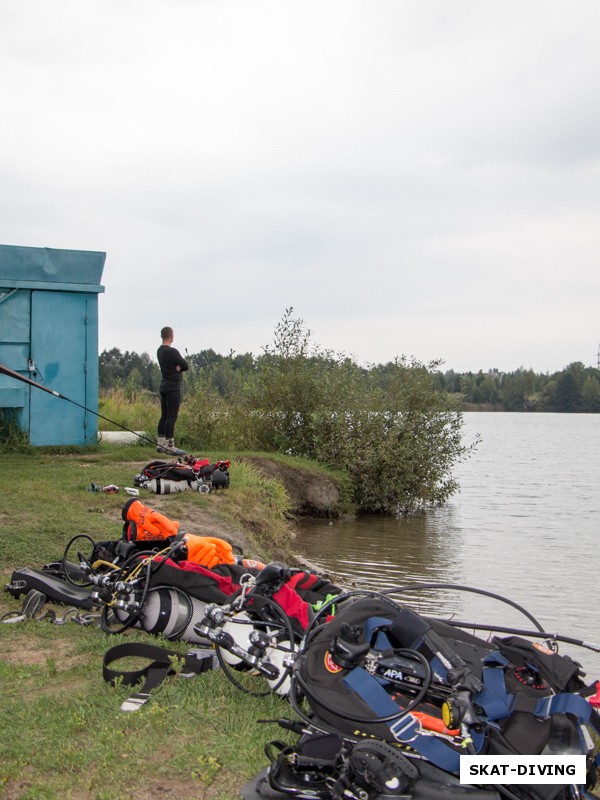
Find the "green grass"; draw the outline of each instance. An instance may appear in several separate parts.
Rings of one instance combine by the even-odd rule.
[[[131,691],[124,687],[111,688],[102,679],[102,655],[125,637],[105,635],[99,628],[84,628],[70,622],[59,627],[42,621],[0,625],[0,797],[12,800],[138,800],[157,797],[167,800],[236,800],[241,785],[266,764],[262,746],[271,738],[282,738],[282,732],[276,725],[258,725],[256,720],[287,716],[290,707],[278,697],[248,698],[233,687],[220,670],[188,680],[173,677],[154,692],[151,701],[139,712],[127,714],[118,709]],[[157,455],[150,447],[102,445],[89,449],[32,450],[0,456],[0,579],[7,584],[13,569],[25,566],[36,568],[60,557],[68,540],[83,532],[98,541],[121,538],[121,509],[128,495],[92,493],[86,489],[92,482],[129,487],[137,470]],[[262,478],[249,465],[232,458],[230,489],[208,497],[190,492],[170,497],[173,519],[183,519],[196,506],[239,527],[251,544],[249,555],[262,556],[290,545],[287,521],[290,503],[280,483]],[[1,593],[0,614],[19,608],[21,602]],[[148,635],[133,633],[126,638],[148,641]],[[185,654],[186,643],[167,643]],[[152,507],[151,494],[140,499]],[[54,605],[59,617],[65,609]],[[205,454],[216,459],[225,453]]]
[[[98,421],[100,430],[109,431],[120,430],[122,426],[134,430],[155,430],[157,420],[160,415],[160,403],[157,395],[153,395],[147,392],[140,391],[129,395],[124,389],[115,389],[102,392],[99,397],[98,411],[102,416]]]
[[[0,480],[2,503],[0,510],[0,525],[5,532],[0,541],[0,569],[56,559],[61,555],[68,540],[76,534],[85,533],[97,541],[118,539],[121,535],[121,510],[128,497],[122,488],[133,485],[134,476],[145,464],[158,457],[152,447],[100,445],[93,448],[70,448],[75,451],[52,449],[0,455]],[[267,555],[270,548],[280,550],[290,542],[286,517],[289,510],[289,499],[279,482],[265,479],[248,465],[231,456],[231,487],[225,492],[207,497],[194,492],[181,493],[169,499],[169,507],[173,509],[172,517],[176,520],[185,516],[185,509],[196,505],[239,527],[254,547]],[[115,484],[121,488],[119,494],[94,493],[87,490],[92,483],[104,485]],[[206,453],[210,461],[222,458],[223,454]],[[146,494],[141,500],[152,507],[152,495]]]
[[[4,657],[0,662],[0,678],[3,688],[0,716],[2,759],[0,763],[0,796],[28,800],[86,798],[97,800],[129,800],[154,797],[227,800],[238,797],[239,787],[265,764],[262,748],[274,727],[256,723],[260,719],[271,719],[288,713],[285,701],[274,696],[246,699],[217,671],[191,679],[171,678],[155,691],[149,703],[137,713],[120,712],[120,705],[132,691],[124,686],[111,687],[102,680],[101,660],[105,650],[126,637],[108,637],[96,629],[68,625],[58,628],[42,622],[3,626],[0,632]],[[32,664],[24,651],[24,643],[36,654]],[[184,644],[164,643],[185,653]]]
[[[323,475],[335,481],[340,492],[340,501],[339,510],[341,514],[345,512],[354,514],[357,510],[352,498],[352,484],[347,472],[341,469],[334,469],[319,462],[302,457],[286,455],[278,453],[258,452],[245,452],[241,451],[236,453],[236,457],[242,458],[246,456],[251,457],[260,457],[292,467]]]

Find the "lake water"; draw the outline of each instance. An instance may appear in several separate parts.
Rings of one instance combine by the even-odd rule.
[[[296,549],[308,559],[334,575],[339,581],[377,590],[410,583],[437,582],[466,585],[500,594],[526,608],[549,631],[600,644],[600,594],[596,577],[600,555],[600,415],[469,413],[464,415],[464,441],[470,444],[479,433],[482,440],[473,456],[454,470],[462,489],[445,507],[406,519],[362,518],[350,521],[310,521],[299,526]],[[401,596],[422,612],[478,622],[532,629],[531,623],[515,609],[478,595],[451,590],[410,591]],[[600,678],[600,654],[564,645],[560,648],[581,660],[590,678]]]

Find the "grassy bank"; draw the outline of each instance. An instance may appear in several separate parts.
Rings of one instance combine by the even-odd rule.
[[[59,627],[44,621],[0,625],[0,749],[0,797],[10,800],[172,800],[235,800],[240,786],[266,764],[262,746],[272,737],[281,738],[282,730],[273,725],[259,725],[256,721],[287,715],[287,703],[277,697],[249,698],[233,688],[219,670],[190,680],[174,677],[157,689],[143,710],[127,715],[118,708],[131,692],[125,687],[110,688],[102,679],[102,656],[108,648],[125,639],[149,641],[147,634],[108,636],[96,628],[85,628],[70,622]],[[60,557],[69,538],[84,532],[96,540],[118,539],[121,534],[121,510],[127,494],[89,493],[88,486],[92,483],[132,486],[134,474],[156,455],[149,447],[104,445],[92,451],[54,454],[43,451],[0,456],[0,578],[4,587],[15,567],[36,567]],[[193,531],[220,535],[221,530],[237,531],[245,543],[247,556],[267,556],[290,547],[286,496],[279,482],[266,480],[232,455],[231,488],[209,497],[190,492],[163,498],[162,512],[174,520],[213,519],[216,528]],[[0,614],[20,608],[20,602],[1,592]],[[160,498],[147,494],[141,500],[152,508]],[[185,654],[186,643],[163,643]],[[65,607],[53,606],[61,617]]]

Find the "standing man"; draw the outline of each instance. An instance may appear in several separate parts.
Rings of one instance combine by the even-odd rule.
[[[166,326],[161,329],[162,344],[157,351],[157,358],[161,370],[162,378],[159,390],[161,401],[161,415],[158,425],[157,452],[176,451],[174,440],[174,430],[180,406],[183,377],[182,373],[188,370],[188,364],[178,350],[171,346],[174,339],[174,333],[171,327]]]

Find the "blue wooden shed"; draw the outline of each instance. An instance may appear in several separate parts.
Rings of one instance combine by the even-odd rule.
[[[0,413],[9,412],[27,434],[31,445],[79,445],[96,443],[97,436],[98,384],[98,294],[105,291],[100,284],[106,253],[98,252],[0,245],[0,363],[86,407],[88,411],[14,378],[0,374]]]

